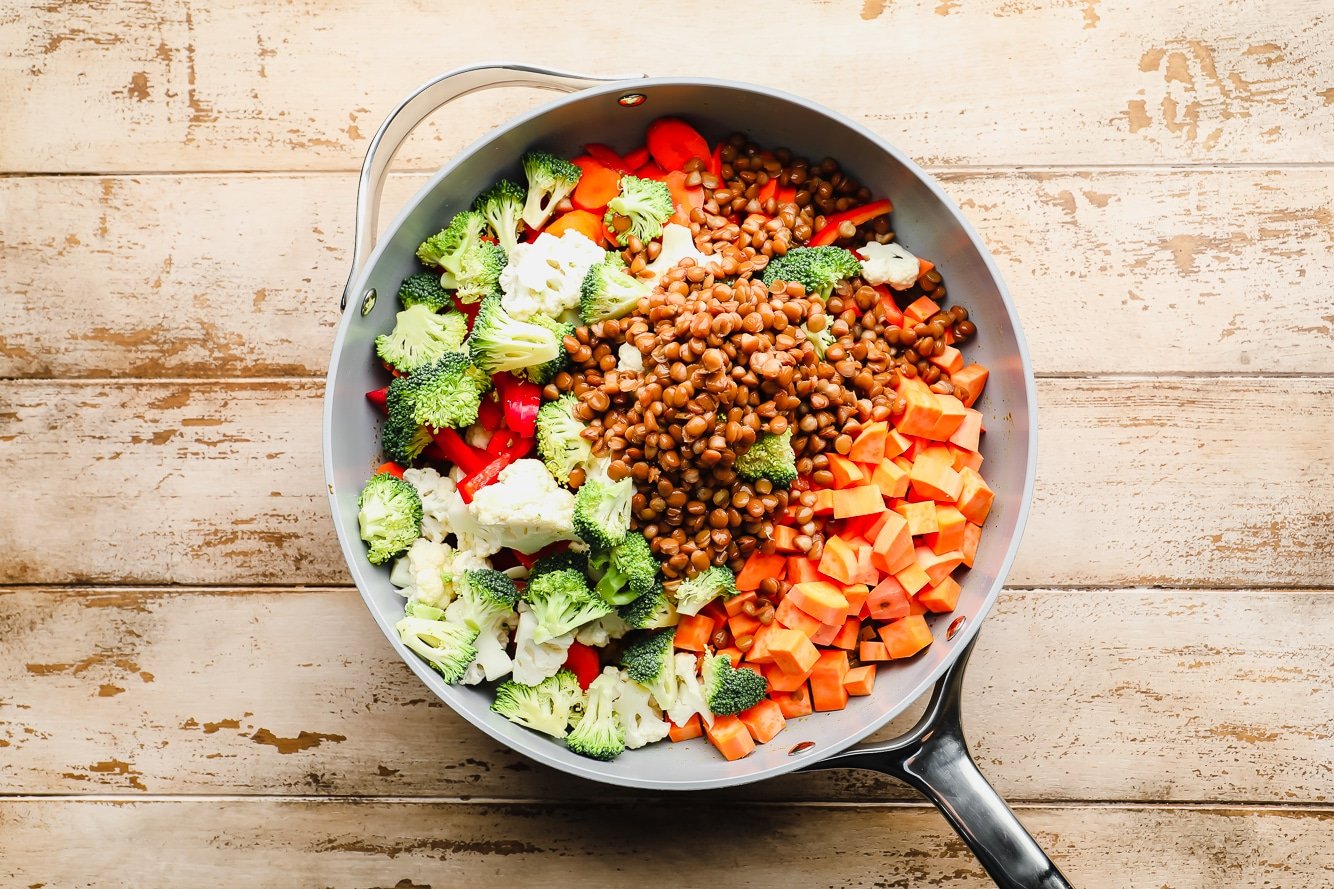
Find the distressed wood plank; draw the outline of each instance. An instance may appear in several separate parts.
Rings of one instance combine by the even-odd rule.
[[[804,887],[883,887],[932,886],[971,889],[993,886],[936,812],[920,807],[716,807],[703,819],[691,804],[679,801],[648,806],[533,806],[408,802],[219,801],[93,802],[58,799],[0,802],[0,871],[16,885],[101,887],[108,872],[133,885],[168,885],[186,874],[198,885],[297,886],[416,889],[464,885],[485,889],[525,885],[621,888],[629,878],[646,884],[675,882],[685,872],[710,881],[725,872],[730,886],[790,886],[797,866]],[[1208,808],[1020,807],[1018,813],[1074,885],[1096,889],[1202,889],[1248,885],[1288,889],[1325,885],[1334,863],[1334,816],[1327,811]]]
[[[37,491],[38,514],[13,509],[0,516],[0,550],[9,555],[5,580],[17,583],[343,583],[346,575],[327,510],[320,460],[321,381],[10,382],[0,392],[0,477]],[[1041,442],[1034,510],[1010,582],[1022,585],[1118,585],[1321,586],[1334,584],[1330,523],[1334,518],[1334,488],[1320,482],[1334,475],[1334,401],[1329,380],[1220,378],[1200,380],[1043,380],[1039,387]],[[1282,421],[1282,433],[1257,433],[1256,418]]]
[[[0,663],[0,793],[292,794],[560,799],[628,795],[539,767],[490,740],[437,701],[396,658],[352,589],[183,591],[123,589],[12,589],[0,595],[0,631],[12,656]],[[1327,803],[1334,793],[1334,617],[1325,592],[1007,591],[988,623],[967,674],[967,721],[974,754],[1003,794],[1013,800],[1195,801]],[[843,770],[777,779],[718,796],[791,800],[915,799],[912,790],[873,773]],[[793,723],[784,736],[794,742],[818,716]],[[915,712],[883,733],[887,738],[908,727]],[[1300,627],[1307,644],[1292,646],[1293,627]]]
[[[531,62],[566,63],[575,58],[602,72],[713,75],[771,84],[845,111],[928,163],[1051,163],[1310,162],[1330,159],[1328,134],[1334,119],[1334,43],[1329,40],[1329,7],[1320,0],[1218,7],[1182,2],[1113,4],[1097,0],[910,4],[875,1],[821,3],[765,23],[766,44],[801,48],[803,64],[792,66],[788,53],[719,54],[714,41],[691,39],[717,13],[713,3],[689,0],[632,41],[598,40],[596,54],[569,52],[609,28],[602,9],[574,5],[533,29],[534,3],[452,9],[449,34],[424,26],[416,3],[327,5],[199,2],[62,4],[29,1],[13,4],[0,21],[0,88],[8,99],[0,109],[0,169],[26,171],[355,169],[378,122],[409,89],[444,70],[501,55]],[[471,97],[450,108],[403,156],[407,163],[431,168],[473,138],[540,99],[523,93]],[[495,34],[506,34],[504,51],[497,53]],[[811,40],[813,34],[838,34],[838,40]]]
[[[315,375],[324,373],[348,257],[354,181],[350,175],[143,177],[44,177],[0,179],[0,206],[10,207],[0,253],[0,281],[13,306],[0,323],[0,377]],[[991,246],[1020,307],[1039,373],[1182,372],[1334,373],[1334,314],[1327,296],[1334,287],[1334,176],[1330,169],[946,174],[942,181]],[[400,206],[425,180],[424,175],[393,177],[385,206]],[[70,299],[71,293],[97,293],[97,299]]]

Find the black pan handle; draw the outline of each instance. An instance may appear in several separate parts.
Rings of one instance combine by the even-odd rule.
[[[912,786],[931,800],[974,853],[993,881],[1002,889],[1072,889],[1071,885],[983,775],[967,750],[961,719],[962,680],[975,638],[938,682],[926,710],[916,726],[905,735],[888,742],[856,746],[812,765],[810,769],[839,768],[864,768],[888,774]]]

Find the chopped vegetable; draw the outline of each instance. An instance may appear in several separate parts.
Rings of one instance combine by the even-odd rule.
[[[583,699],[583,690],[574,673],[564,670],[534,686],[525,685],[512,681],[501,684],[497,689],[491,709],[512,722],[544,733],[556,738],[565,738],[571,719]]]
[[[452,311],[441,314],[426,304],[415,304],[398,313],[393,332],[375,337],[376,353],[385,363],[406,374],[437,360],[447,353],[459,350],[467,334],[467,323],[463,315]]]
[[[678,612],[687,615],[697,615],[709,603],[720,597],[727,598],[737,594],[736,578],[726,566],[712,566],[694,577],[680,581],[674,593]]]
[[[606,761],[614,759],[624,751],[626,745],[625,732],[615,712],[614,705],[620,686],[619,678],[614,671],[610,674],[605,672],[590,684],[584,706],[584,714],[566,738],[566,744],[571,751],[590,758]]]
[[[522,165],[528,183],[525,203],[521,215],[524,222],[530,229],[542,229],[557,204],[575,189],[582,174],[578,167],[548,152],[532,151],[523,156]]]
[[[776,258],[767,265],[762,276],[763,283],[770,284],[777,280],[802,284],[808,294],[827,299],[838,282],[859,274],[862,266],[852,253],[841,248],[826,246],[822,247],[800,247],[789,250],[785,255]]]
[[[533,636],[534,642],[541,643],[570,632],[583,624],[611,613],[612,607],[596,596],[589,589],[585,577],[577,571],[567,569],[545,573],[529,582],[523,597],[528,603],[537,621]]]
[[[738,474],[746,480],[768,479],[777,488],[788,488],[797,477],[795,462],[796,458],[792,448],[792,431],[790,427],[781,434],[763,433],[747,451],[737,458],[736,465]]]
[[[670,192],[665,183],[636,176],[621,176],[619,194],[608,203],[604,223],[613,234],[617,244],[623,247],[627,245],[632,235],[644,242],[658,238],[663,233],[663,225],[674,213],[674,206]]]
[[[373,564],[379,565],[407,550],[421,533],[422,515],[422,502],[413,485],[390,473],[380,473],[373,476],[363,488],[358,500],[358,521],[361,539],[368,544],[368,559]]]
[[[478,635],[477,631],[466,626],[442,620],[408,615],[396,623],[396,629],[403,644],[423,659],[449,683],[456,683],[461,680],[478,653],[474,643]]]
[[[484,299],[467,342],[473,361],[489,375],[504,371],[515,371],[543,364],[557,358],[564,351],[556,334],[547,326],[517,319],[503,308],[500,298],[493,296]]]
[[[474,210],[480,213],[486,221],[490,230],[507,256],[512,254],[518,242],[518,234],[523,224],[522,216],[526,193],[524,188],[509,180],[501,180],[477,197],[474,203]]]
[[[702,669],[704,687],[708,709],[717,716],[734,715],[754,706],[767,695],[767,685],[762,675],[750,669],[734,667],[728,658],[717,655],[705,656]]]
[[[423,305],[436,313],[452,306],[451,297],[440,283],[439,275],[428,272],[418,272],[403,280],[398,291],[398,297],[401,304],[405,309],[418,305]]]
[[[618,253],[610,253],[605,260],[591,267],[581,285],[580,315],[585,325],[608,319],[621,317],[633,309],[641,299],[651,294],[652,290],[647,283],[628,274]]]

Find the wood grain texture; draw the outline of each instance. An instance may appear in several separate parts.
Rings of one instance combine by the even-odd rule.
[[[17,2],[0,19],[0,117],[0,170],[38,172],[180,170],[354,169],[382,118],[410,88],[447,69],[501,56],[532,63],[662,75],[713,75],[770,84],[844,111],[927,163],[1052,164],[1329,161],[1334,59],[1328,5],[1318,0],[1211,7],[1180,0],[1152,6],[1064,0],[908,3],[873,0],[817,4],[764,23],[766,45],[802,48],[802,65],[792,65],[790,53],[720,54],[714,40],[692,39],[717,14],[714,3],[687,0],[633,41],[613,40],[602,9],[574,4],[533,28],[534,2],[452,9],[449,32],[424,25],[419,3],[272,4],[248,0],[210,4],[194,2],[65,4]],[[404,162],[428,169],[486,130],[539,100],[534,94],[499,93],[466,98],[407,147]],[[574,50],[595,39],[597,53]]]
[[[4,580],[14,583],[344,583],[347,577],[329,516],[319,457],[322,381],[13,382],[0,393],[0,478],[37,489],[38,514],[13,509],[0,516],[0,550],[9,554]],[[1033,513],[1010,582],[1017,585],[1122,585],[1321,586],[1334,584],[1334,488],[1320,482],[1334,475],[1334,404],[1329,380],[1227,378],[1198,380],[1043,380],[1039,387],[1040,455]],[[1282,434],[1261,432],[1257,417],[1282,423]]]
[[[688,802],[648,806],[468,805],[397,801],[332,803],[301,800],[129,802],[98,802],[57,799],[0,802],[0,872],[16,886],[102,887],[109,872],[131,885],[175,885],[187,874],[194,885],[424,889],[461,886],[503,889],[517,885],[618,889],[631,880],[648,884],[678,881],[682,874],[743,887],[796,885],[864,889],[921,886],[978,889],[992,885],[936,812],[920,807],[715,807],[705,819]],[[1327,811],[1282,810],[1020,807],[1018,813],[1076,886],[1097,889],[1214,889],[1222,885],[1296,889],[1325,885],[1334,863],[1334,816]],[[762,818],[762,830],[718,830]]]
[[[0,284],[15,306],[0,319],[0,377],[210,376],[318,375],[324,373],[347,265],[355,181],[349,174],[287,176],[32,177],[0,179],[0,207],[8,207],[5,237],[0,240]],[[1334,284],[1334,167],[1270,170],[945,174],[941,181],[990,245],[1019,306],[1039,373],[1055,374],[1138,372],[1334,373],[1334,312],[1327,297]],[[399,207],[426,179],[421,175],[392,177],[385,207]]]
[[[583,782],[530,762],[497,744],[442,705],[395,656],[352,589],[182,591],[121,589],[13,589],[0,593],[0,631],[10,656],[0,661],[0,793],[290,794],[528,799],[644,796]],[[1029,800],[1195,801],[1328,803],[1334,791],[1334,617],[1325,592],[1171,591],[1007,591],[989,619],[966,678],[967,728],[975,757],[1005,796]],[[718,799],[831,800],[917,799],[908,788],[872,772],[841,771],[784,777],[711,795]],[[792,723],[783,736],[792,744],[817,716]],[[881,734],[890,738],[911,724],[914,712]],[[1292,627],[1302,627],[1305,645],[1291,645]]]

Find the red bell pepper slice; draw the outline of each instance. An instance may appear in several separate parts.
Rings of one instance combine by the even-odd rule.
[[[458,485],[458,491],[464,503],[470,503],[478,490],[495,482],[500,472],[513,461],[508,455],[502,455],[493,459],[480,469],[464,478]]]
[[[583,147],[586,154],[604,166],[622,173],[631,173],[635,167],[629,165],[622,157],[607,145],[599,143],[589,143]]]
[[[780,186],[777,190],[775,197],[779,204],[794,203],[797,190],[794,186]]]
[[[468,329],[471,329],[481,305],[480,301],[473,303],[464,303],[455,295],[452,300],[456,308],[466,316],[467,320]]]
[[[493,382],[499,394],[506,424],[512,430],[525,437],[530,437],[535,434],[536,416],[541,403],[541,387],[530,381],[521,379],[507,372],[493,375]]]
[[[723,145],[720,141],[714,148],[709,158],[709,171],[717,178],[721,179],[722,169],[722,151]]]
[[[826,217],[826,224],[809,240],[809,246],[826,246],[834,243],[839,237],[838,230],[843,222],[849,222],[859,226],[876,218],[890,213],[893,209],[891,201],[887,199],[874,202]]]
[[[770,178],[763,187],[761,187],[756,196],[756,201],[762,205],[769,200],[776,198],[778,190],[778,183],[777,179]]]
[[[903,313],[899,308],[892,292],[885,284],[874,285],[873,289],[879,294],[879,302],[888,321],[897,326],[901,326],[904,317]]]
[[[365,398],[382,411],[387,411],[387,394],[388,386],[367,392]]]
[[[692,125],[678,118],[664,117],[652,122],[647,129],[646,140],[648,151],[656,162],[665,170],[682,170],[687,162],[694,158],[707,159],[711,156],[707,141]]]
[[[645,147],[641,147],[631,151],[625,155],[624,160],[625,165],[632,171],[636,170],[646,164],[649,160],[649,150]]]
[[[691,187],[685,186],[686,174],[680,171],[674,171],[667,174],[665,181],[671,194],[676,210],[671,221],[687,226],[690,226],[689,213],[694,208],[702,208],[704,203],[704,195],[702,186]]]
[[[503,410],[500,401],[488,395],[483,395],[478,414],[478,422],[485,428],[493,432],[499,429],[503,422]]]
[[[390,461],[383,464],[376,469],[374,475],[385,474],[393,475],[398,478],[403,478],[404,468],[395,462]]]
[[[434,432],[433,437],[444,458],[458,467],[467,475],[473,475],[487,466],[491,456],[467,443],[454,429],[446,428]]]
[[[656,163],[650,161],[635,170],[634,175],[640,178],[661,181],[665,181],[668,172]]]
[[[596,650],[584,644],[574,641],[569,648],[563,668],[571,671],[576,677],[582,689],[587,690],[592,681],[601,673],[601,665]]]

